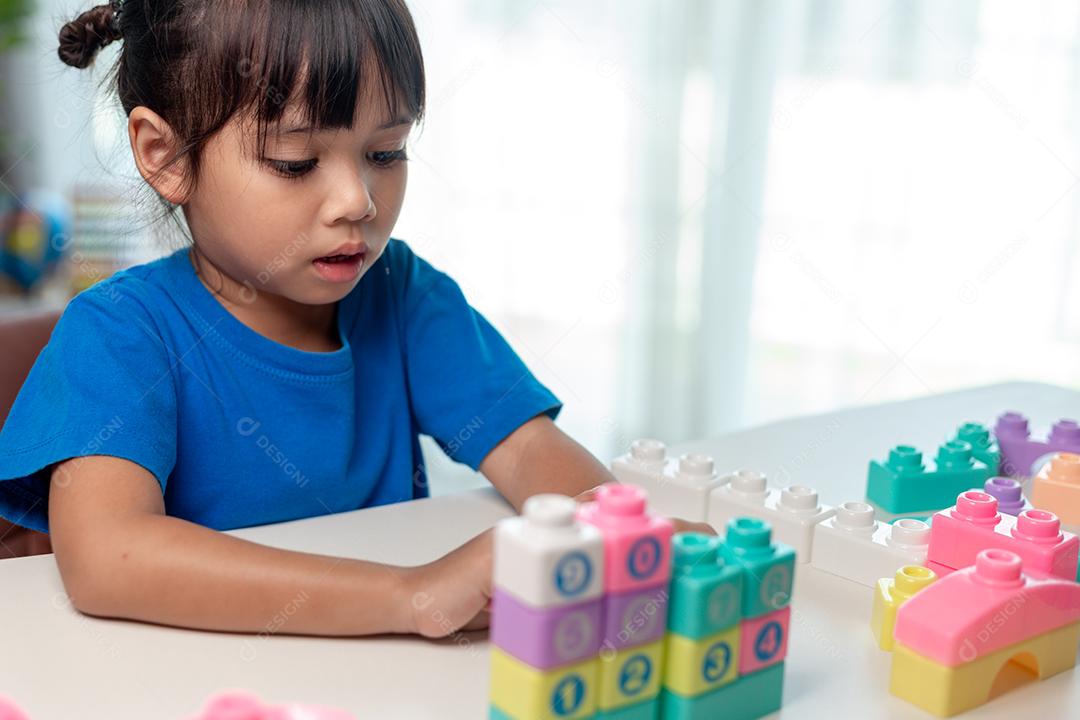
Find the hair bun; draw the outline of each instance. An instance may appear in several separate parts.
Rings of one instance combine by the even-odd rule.
[[[66,64],[80,69],[85,68],[91,63],[100,49],[121,37],[114,8],[110,2],[95,7],[79,15],[76,19],[65,24],[59,32],[59,44],[58,53],[60,60]]]

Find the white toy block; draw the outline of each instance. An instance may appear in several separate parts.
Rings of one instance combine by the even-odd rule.
[[[877,579],[893,577],[898,569],[907,565],[925,565],[931,529],[924,521],[906,518],[891,524],[876,521],[873,507],[863,502],[845,502],[837,509],[835,516],[816,526],[811,562],[814,567],[869,587],[875,587]]]
[[[768,490],[766,476],[757,472],[741,470],[723,479],[723,483],[710,493],[707,521],[722,536],[728,522],[736,517],[748,516],[764,520],[772,526],[774,539],[795,548],[797,562],[810,562],[815,526],[833,516],[835,509],[818,503],[818,494],[814,489],[803,486],[790,486],[781,490]]]
[[[678,518],[696,522],[705,522],[710,492],[725,480],[715,473],[715,464],[711,456],[697,453],[684,454],[677,460],[667,458],[665,445],[658,440],[640,439],[631,444],[630,452],[614,460],[611,467],[613,474],[620,483],[636,485],[646,490],[648,511],[662,516]]]
[[[603,543],[599,529],[575,519],[578,504],[572,498],[555,494],[541,494],[529,498],[524,505],[522,516],[502,520],[496,527],[494,538],[494,560],[493,581],[495,586],[533,608],[551,608],[572,604],[599,597],[603,590]]]

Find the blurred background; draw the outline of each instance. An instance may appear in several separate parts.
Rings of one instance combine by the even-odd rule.
[[[407,202],[395,234],[460,283],[471,302],[503,332],[538,376],[566,403],[559,424],[605,461],[642,435],[678,442],[786,417],[1012,379],[1080,386],[1080,291],[1069,279],[1080,275],[1076,238],[1080,213],[1080,5],[1070,1],[680,0],[420,0],[410,2],[421,34],[429,79],[429,117],[414,136]],[[65,1],[0,0],[0,171],[3,315],[60,305],[73,293],[121,267],[169,252],[170,240],[131,201],[140,194],[122,112],[101,85],[118,47],[106,48],[92,74],[64,67],[56,57],[57,29],[87,4]],[[483,482],[443,459],[433,443],[426,445],[435,492]]]

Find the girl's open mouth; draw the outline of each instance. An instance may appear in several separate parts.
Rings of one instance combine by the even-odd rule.
[[[314,259],[313,264],[319,274],[326,280],[332,282],[347,282],[357,278],[366,254],[362,252],[350,255],[335,255]]]

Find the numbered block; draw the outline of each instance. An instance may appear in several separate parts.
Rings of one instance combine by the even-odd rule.
[[[1072,525],[1080,525],[1080,455],[1072,453],[1058,453],[1039,472],[1033,480],[1032,499],[1036,507],[1053,512],[1062,522]],[[999,510],[1005,513],[1001,508],[999,499]]]
[[[1056,422],[1045,440],[1036,440],[1031,437],[1028,419],[1020,413],[1010,411],[1001,415],[997,420],[994,431],[1001,453],[1000,473],[1017,477],[1031,477],[1037,472],[1043,459],[1055,453],[1061,452],[1080,453],[1080,427],[1075,420],[1063,419]]]
[[[603,541],[600,532],[592,525],[576,521],[577,503],[569,497],[552,494],[542,494],[529,498],[525,503],[522,516],[503,520],[496,527],[494,541],[494,585],[527,606],[538,609],[575,604],[600,597],[603,591],[604,561]]]
[[[997,474],[997,467],[991,468],[973,456],[971,444],[955,439],[940,446],[932,469],[924,466],[922,453],[913,447],[902,445],[892,448],[885,462],[870,461],[867,484],[867,498],[879,508],[893,514],[914,513],[939,509],[950,506],[957,494],[973,487],[981,487],[988,478]]]
[[[748,675],[781,661],[786,657],[790,616],[790,606],[766,615],[743,621],[740,626],[739,676]]]
[[[698,639],[692,639],[670,631],[665,638],[665,652],[664,687],[684,697],[699,696],[735,680],[739,673],[739,648],[741,628],[737,625],[715,634]]]
[[[973,457],[987,466],[992,473],[998,473],[1001,462],[1001,453],[995,438],[984,424],[974,422],[967,422],[959,427],[953,440],[966,442],[971,446]]]
[[[602,599],[602,622],[601,652],[617,652],[630,647],[651,643],[660,639],[664,634],[670,599],[670,592],[666,582],[651,588],[637,589],[619,593],[608,593]]]
[[[606,652],[600,654],[599,663],[599,683],[598,706],[601,711],[613,710],[637,704],[656,698],[659,694],[663,665],[663,641],[659,640],[649,644],[625,649],[616,653]]]
[[[501,589],[496,588],[492,600],[491,639],[492,643],[516,658],[536,668],[546,669],[575,662],[596,655],[600,648],[601,632],[602,600],[598,598],[581,603],[549,609],[538,609],[529,607]]]
[[[995,476],[984,482],[983,491],[996,498],[998,502],[998,511],[1007,515],[1017,516],[1025,510],[1032,509],[1032,505],[1024,498],[1021,483],[1011,477]],[[1054,509],[1045,507],[1042,509]]]
[[[782,704],[784,663],[780,662],[752,675],[746,676],[706,694],[695,697],[686,697],[666,689],[661,692],[661,716],[666,720],[753,720],[778,711]]]
[[[490,702],[497,712],[517,720],[557,720],[591,717],[596,710],[597,698],[598,658],[551,670],[540,670],[523,663],[496,647],[491,651]]]
[[[911,565],[900,568],[892,578],[882,578],[877,581],[872,609],[871,630],[880,649],[891,652],[894,645],[894,628],[897,609],[915,594],[936,580],[936,574],[925,566]]]
[[[640,439],[633,442],[628,453],[615,459],[611,466],[612,473],[621,483],[639,486],[647,492],[647,506],[649,511],[665,517],[672,517],[698,522],[705,522],[710,492],[726,480],[716,473],[713,458],[704,454],[686,453],[676,460],[669,459],[666,454],[666,447],[660,440]]]
[[[1080,540],[1074,534],[1062,532],[1060,520],[1050,511],[1028,509],[1015,518],[998,512],[996,497],[980,491],[971,490],[959,494],[953,507],[935,514],[931,526],[930,543],[926,565],[941,576],[971,565],[980,551],[993,548],[1014,552],[1022,558],[1026,573],[1038,576],[1052,576],[1075,581],[1080,553]]]
[[[670,543],[674,527],[669,519],[646,513],[645,492],[637,486],[609,483],[598,488],[596,501],[583,504],[576,513],[580,520],[598,529],[601,533],[605,560],[603,590],[607,593],[619,593],[650,588],[667,583],[670,577]]]
[[[738,564],[725,562],[720,553],[721,541],[719,537],[695,533],[679,533],[672,538],[673,560],[667,630],[694,640],[701,639],[737,625],[741,617],[743,572]]]
[[[720,532],[733,518],[745,516],[755,517],[769,522],[773,529],[773,535],[776,540],[794,548],[798,562],[808,562],[810,558],[814,527],[833,515],[835,510],[818,502],[818,493],[812,488],[795,485],[779,490],[768,490],[765,475],[750,471],[739,471],[726,477],[724,483],[711,492],[707,522]]]
[[[657,720],[660,711],[659,695],[650,700],[616,709],[599,711],[595,716],[596,720]]]
[[[930,539],[930,526],[919,520],[903,519],[891,524],[876,522],[874,509],[869,504],[860,502],[845,502],[839,506],[836,515],[816,527],[812,564],[816,568],[853,581],[868,587],[874,587],[880,578],[893,576],[897,569],[907,565],[921,565],[926,562]]]
[[[740,567],[743,572],[742,604],[741,613],[744,619],[765,615],[789,604],[791,596],[795,562],[795,551],[787,545],[773,542],[771,527],[768,523],[757,518],[739,517],[727,523],[725,540],[721,547],[721,554],[726,562]]]

